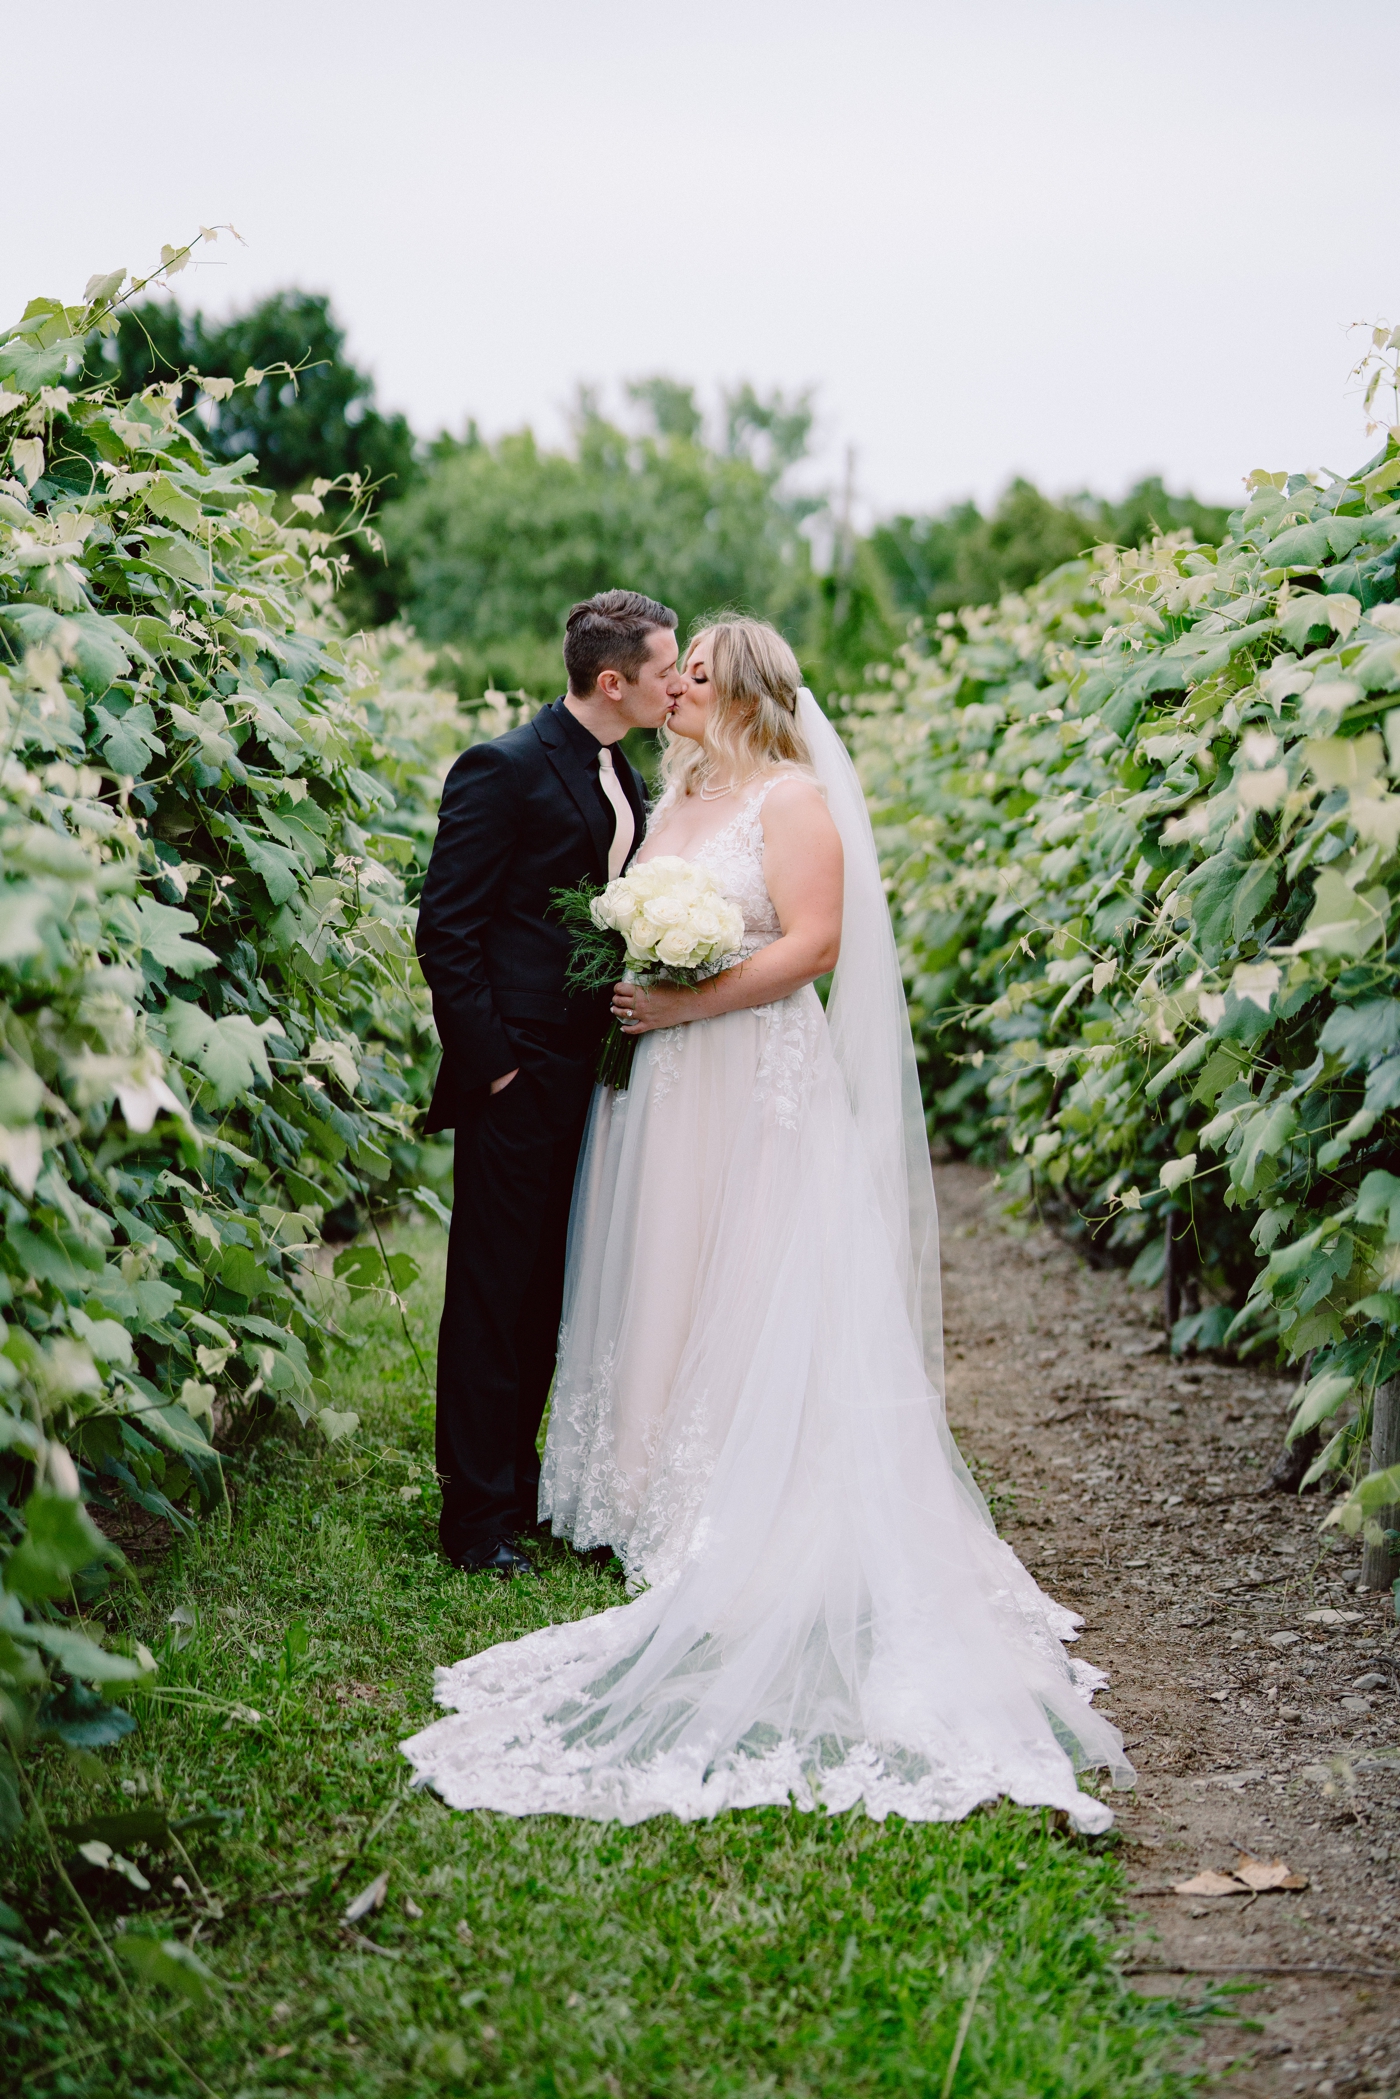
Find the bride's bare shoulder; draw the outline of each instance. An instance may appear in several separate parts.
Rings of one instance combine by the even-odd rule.
[[[771,784],[766,783],[760,816],[768,865],[775,869],[780,861],[810,870],[828,862],[839,868],[841,852],[840,836],[828,808],[825,792],[812,773],[801,766],[784,767]]]
[[[811,770],[805,766],[794,763],[785,763],[772,769],[765,777],[758,791],[764,817],[790,811],[795,813],[804,809],[826,809],[825,791]]]
[[[793,821],[827,818],[827,791],[806,765],[786,764],[774,767],[758,791],[763,798],[759,816],[766,828],[771,820],[784,826]]]

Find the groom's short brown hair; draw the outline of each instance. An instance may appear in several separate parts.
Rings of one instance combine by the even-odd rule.
[[[578,699],[593,693],[601,670],[613,669],[633,683],[646,662],[651,632],[663,629],[674,630],[678,624],[677,612],[637,592],[615,589],[574,605],[568,615],[563,651],[570,691]]]

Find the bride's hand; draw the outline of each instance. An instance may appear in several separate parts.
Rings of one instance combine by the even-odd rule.
[[[693,992],[684,987],[660,985],[648,987],[624,982],[614,986],[611,1011],[624,1035],[637,1036],[652,1030],[668,1028],[685,1023],[693,1017]]]

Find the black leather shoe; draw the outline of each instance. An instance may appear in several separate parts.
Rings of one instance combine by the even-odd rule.
[[[510,1541],[503,1538],[477,1552],[464,1554],[454,1562],[464,1572],[489,1572],[504,1580],[508,1580],[531,1571],[529,1559]]]

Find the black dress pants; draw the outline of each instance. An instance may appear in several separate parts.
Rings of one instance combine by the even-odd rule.
[[[441,1543],[448,1558],[457,1563],[536,1523],[540,1467],[536,1443],[554,1372],[572,1188],[592,1087],[597,1043],[560,1030],[512,1025],[510,1032],[521,1061],[518,1076],[498,1094],[483,1088],[456,1132],[453,1210],[437,1371],[436,1464],[442,1483]]]

